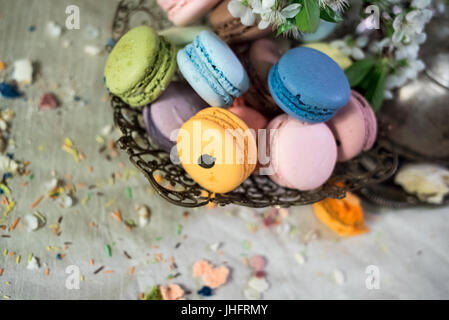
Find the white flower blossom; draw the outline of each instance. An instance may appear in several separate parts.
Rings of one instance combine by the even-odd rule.
[[[299,13],[301,9],[301,4],[295,3],[283,8],[276,8],[262,14],[261,15],[261,20],[259,24],[259,29],[264,29],[271,25],[275,26],[279,26],[285,23],[289,18],[293,18]]]
[[[418,9],[422,9],[426,8],[431,4],[431,0],[413,0],[411,4],[411,6]]]
[[[336,40],[331,42],[330,45],[340,50],[342,53],[352,57],[352,58],[356,60],[360,60],[365,58],[365,54],[362,49],[368,44],[368,37],[364,36],[361,36],[354,40],[352,36],[348,35],[342,40]]]
[[[297,3],[289,4],[289,0],[283,0],[279,1],[273,0],[231,0],[228,5],[228,9],[232,16],[236,17],[241,19],[242,24],[249,26],[254,25],[258,21],[258,27],[261,29],[265,29],[271,25],[276,28],[287,22],[287,19],[293,18],[301,11],[301,5]]]
[[[254,24],[256,20],[256,15],[253,13],[252,8],[246,5],[249,2],[246,0],[231,0],[228,5],[228,9],[232,16],[237,17],[235,18],[240,18],[243,25],[250,26],[254,25]]]

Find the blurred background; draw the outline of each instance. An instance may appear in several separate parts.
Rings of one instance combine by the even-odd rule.
[[[0,0],[0,83],[12,79],[14,63],[23,59],[31,60],[33,69],[32,83],[19,85],[20,97],[13,99],[0,98],[0,126],[2,135],[0,227],[0,299],[136,299],[154,285],[180,284],[185,290],[187,299],[201,298],[197,292],[204,284],[192,275],[192,266],[197,260],[206,259],[216,266],[227,266],[231,272],[228,283],[214,290],[210,299],[246,299],[253,270],[249,262],[253,256],[263,256],[267,263],[265,270],[269,288],[259,293],[261,299],[449,299],[449,256],[448,226],[449,210],[445,207],[415,207],[400,209],[382,208],[363,202],[368,234],[342,239],[316,218],[311,205],[286,209],[252,209],[233,206],[190,209],[173,206],[155,194],[146,180],[114,144],[121,134],[114,127],[109,97],[103,82],[103,71],[107,56],[105,48],[111,37],[111,26],[118,1],[56,0]],[[67,18],[66,9],[70,4],[80,7],[81,30],[67,30],[64,26]],[[369,287],[370,266],[375,266],[379,272],[379,289]],[[79,279],[79,289],[67,285],[67,279],[74,275]],[[151,212],[146,220],[139,217],[143,205]],[[162,12],[155,4],[151,10],[162,16]]]

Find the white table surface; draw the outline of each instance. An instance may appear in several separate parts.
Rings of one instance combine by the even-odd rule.
[[[262,297],[268,299],[422,299],[426,298],[449,299],[449,208],[432,209],[380,210],[365,204],[366,220],[371,232],[362,236],[340,239],[317,220],[311,206],[291,208],[286,222],[294,231],[285,233],[282,228],[250,230],[250,223],[260,227],[262,211],[232,207],[209,209],[187,210],[173,206],[151,193],[144,176],[131,174],[130,180],[118,179],[116,183],[91,190],[93,196],[83,205],[82,200],[90,190],[81,189],[75,194],[79,201],[73,208],[63,209],[54,201],[47,198],[35,209],[47,215],[47,225],[35,232],[28,232],[22,222],[12,232],[0,231],[0,234],[10,234],[11,238],[0,238],[0,268],[5,269],[0,279],[0,298],[21,299],[137,299],[140,293],[155,284],[177,283],[194,292],[186,298],[195,299],[202,282],[192,277],[192,264],[203,257],[216,265],[225,264],[231,268],[231,279],[209,299],[241,299],[252,271],[244,263],[244,258],[258,253],[268,258],[267,277],[271,287]],[[11,131],[16,146],[10,148],[16,159],[29,160],[34,179],[25,187],[21,186],[27,177],[14,177],[9,183],[16,206],[2,224],[9,226],[16,217],[22,218],[33,211],[30,206],[45,190],[45,183],[51,180],[53,170],[60,179],[71,173],[74,182],[92,185],[108,179],[115,171],[136,173],[124,154],[109,162],[97,152],[100,147],[95,138],[106,125],[112,124],[111,108],[101,99],[106,95],[102,76],[106,55],[92,57],[85,54],[82,49],[88,44],[104,46],[108,38],[116,1],[48,0],[0,0],[0,59],[10,65],[17,59],[28,58],[38,63],[40,74],[31,86],[22,89],[27,98],[14,100],[0,99],[0,109],[10,108],[16,112]],[[51,19],[63,25],[66,17],[64,8],[72,3],[81,8],[81,27],[92,24],[102,29],[98,40],[88,40],[82,31],[66,31],[60,39],[51,39],[45,32],[46,25]],[[130,231],[110,216],[110,212],[118,208],[124,217],[138,220],[134,204],[147,204],[153,210],[149,226]],[[59,110],[37,111],[39,96],[45,91],[53,91],[62,102]],[[84,278],[78,290],[68,290],[65,285],[68,275],[64,272],[68,265],[77,265]],[[78,149],[86,154],[86,161],[76,164],[68,153],[60,150],[65,137],[69,137]],[[365,269],[370,265],[376,265],[380,271],[380,290],[367,290]],[[39,270],[28,270],[26,260],[30,252],[39,258],[42,265]],[[56,260],[56,252],[47,250],[47,246],[63,247],[65,242],[72,242],[68,249],[59,252],[66,254],[63,260]],[[59,238],[50,228],[61,215],[63,219]],[[335,270],[341,270],[345,276],[344,284],[337,284],[332,277]],[[295,261],[294,254],[304,251],[308,261],[301,265]],[[319,236],[306,246],[303,237],[315,230]],[[4,248],[21,256],[21,262],[16,265],[16,257],[3,256]],[[173,255],[179,270],[170,273],[168,260]],[[212,251],[208,246],[221,241],[221,254]],[[106,255],[104,245],[114,243],[111,258]],[[103,265],[114,273],[92,273]],[[71,48],[61,48],[64,38],[72,41]],[[73,100],[73,93],[83,98],[85,106]],[[157,253],[163,253],[163,262],[153,263]],[[133,199],[128,199],[126,187],[132,187]],[[167,280],[168,274],[181,273],[176,279]],[[176,234],[178,224],[183,224],[182,235]],[[128,275],[129,266],[135,266],[135,275]],[[123,256],[124,249],[132,256],[131,260]],[[182,218],[185,211],[191,212],[188,218]],[[50,270],[49,276],[43,275],[46,267]],[[125,168],[119,169],[119,162],[125,163]],[[27,31],[32,24],[37,31]],[[90,259],[96,260],[93,266],[88,263]],[[92,220],[96,228],[88,226]],[[106,207],[112,199],[114,204]]]

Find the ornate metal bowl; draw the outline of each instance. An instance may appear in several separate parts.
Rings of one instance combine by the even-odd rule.
[[[338,164],[332,176],[327,183],[317,190],[304,192],[280,187],[270,180],[268,176],[253,175],[234,191],[226,194],[213,194],[201,187],[190,178],[181,166],[172,164],[168,153],[159,149],[151,143],[144,128],[142,117],[142,110],[138,108],[132,108],[113,95],[111,102],[114,112],[114,121],[123,134],[118,143],[119,147],[127,152],[131,161],[144,175],[159,195],[175,205],[187,207],[197,207],[206,205],[210,202],[223,206],[229,204],[234,204],[251,207],[259,207],[278,206],[285,207],[310,204],[322,200],[327,197],[338,198],[344,198],[346,192],[356,190],[373,183],[378,183],[392,176],[396,169],[398,161],[397,155],[392,151],[389,143],[381,136],[372,150],[363,154],[351,161]],[[148,16],[143,22],[158,28],[165,25],[161,20],[163,16],[155,5],[155,1],[151,0],[129,1],[124,0],[119,3],[113,25],[113,37],[116,41],[131,27],[130,21],[135,13],[143,13]]]

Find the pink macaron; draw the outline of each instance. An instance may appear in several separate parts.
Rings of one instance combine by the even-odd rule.
[[[162,9],[167,12],[169,18],[175,25],[179,26],[183,26],[188,25],[194,22],[211,11],[220,0],[157,0],[157,2]]]
[[[261,174],[268,174],[272,180],[281,186],[302,191],[313,190],[323,185],[331,176],[335,166],[337,158],[337,148],[334,136],[326,124],[322,123],[312,124],[303,122],[286,114],[283,114],[273,119],[269,124],[267,128],[270,139],[267,140],[267,148],[269,156],[269,166],[265,166]]]
[[[338,157],[338,161],[346,161],[351,159],[359,154],[372,148],[375,142],[377,135],[377,121],[373,110],[364,97],[356,91],[352,90],[350,99],[347,105],[338,111],[336,115],[327,123],[334,135],[337,142]]]
[[[268,119],[258,111],[245,105],[245,101],[241,98],[234,99],[234,104],[227,109],[236,115],[241,119],[247,124],[248,128],[253,129],[257,134],[260,129],[265,129],[268,123]]]

